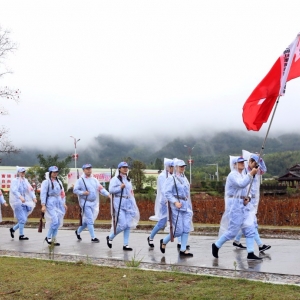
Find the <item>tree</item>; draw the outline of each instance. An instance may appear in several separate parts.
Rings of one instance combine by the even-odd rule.
[[[10,32],[6,30],[3,30],[0,25],[0,79],[7,74],[13,73],[7,69],[4,62],[8,55],[9,54],[14,52],[17,48],[16,44],[9,39]],[[7,135],[9,130],[4,127],[0,128],[0,153],[16,153],[21,150],[15,147],[9,139]],[[20,91],[17,89],[13,89],[6,86],[2,87],[0,85],[0,98],[8,100],[12,100],[19,103],[19,99]],[[4,107],[0,107],[0,115],[7,115],[8,111]]]
[[[159,158],[158,157],[155,161],[155,168],[158,170],[162,170],[163,168],[163,161]]]
[[[68,166],[69,164],[72,160],[72,156],[69,156],[62,160],[59,160],[59,156],[57,155],[53,156],[49,155],[46,157],[43,156],[45,155],[39,154],[38,153],[37,157],[41,166],[41,167],[43,170],[43,177],[46,172],[48,172],[48,168],[51,166],[57,166],[59,170],[59,174],[58,176],[61,181],[63,181],[70,171],[70,169]],[[38,179],[42,179],[41,177]]]
[[[150,185],[151,189],[152,188],[156,185],[156,181],[157,181],[156,177],[151,175],[151,176],[146,177],[145,182]]]
[[[131,168],[133,161],[134,160],[130,157],[125,157],[121,160],[128,163],[127,164],[129,165],[129,168]]]
[[[59,170],[58,178],[63,182],[65,182],[65,179],[70,171],[68,165],[72,160],[72,156],[69,156],[62,160],[59,160],[59,156],[58,155],[52,156],[50,155],[46,157],[45,158],[43,154],[38,154],[37,157],[39,161],[39,165],[35,165],[34,167],[28,169],[27,173],[28,175],[28,180],[32,183],[33,183],[38,187],[45,178],[45,173],[48,172],[48,168],[51,166],[57,166]]]
[[[141,191],[143,187],[143,183],[145,182],[146,177],[143,170],[147,167],[146,166],[143,162],[136,160],[134,160],[131,165],[131,170],[130,168],[129,176],[132,180],[133,186],[136,192],[140,192]]]
[[[43,174],[44,176],[43,170],[40,166],[36,165],[33,165],[35,166],[28,168],[26,172],[26,176],[31,185],[33,186],[35,190],[39,189],[41,184],[41,180],[39,179]]]

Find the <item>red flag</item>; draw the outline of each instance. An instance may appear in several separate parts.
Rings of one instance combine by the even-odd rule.
[[[299,34],[293,42],[283,53],[277,60],[269,72],[265,77],[258,85],[246,101],[243,107],[243,121],[247,129],[250,130],[259,131],[262,125],[267,122],[268,118],[279,95],[284,95],[286,82],[300,76],[300,46],[299,39],[300,35]]]

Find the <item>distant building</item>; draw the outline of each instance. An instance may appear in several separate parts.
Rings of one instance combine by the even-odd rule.
[[[17,176],[17,171],[16,167],[6,166],[0,166],[0,188],[3,192],[8,193],[10,189],[11,181]],[[93,168],[93,174],[95,178],[97,178],[100,183],[104,183],[110,181],[112,175],[114,175],[115,169],[103,168]],[[70,168],[70,172],[67,177],[64,178],[64,182],[68,184],[68,189],[72,187],[75,183],[77,179],[77,169],[73,168]],[[146,177],[153,176],[157,178],[159,174],[157,170],[145,169],[143,171]],[[81,168],[78,167],[79,175],[83,174]],[[26,167],[27,169],[31,167]]]
[[[281,184],[286,185],[289,187],[294,188],[299,188],[300,186],[300,164],[297,164],[292,167],[288,169],[286,174],[278,178],[278,182]]]

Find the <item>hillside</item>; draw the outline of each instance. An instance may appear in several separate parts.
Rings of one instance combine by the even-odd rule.
[[[78,166],[86,162],[90,162],[96,167],[105,167],[116,166],[119,161],[129,157],[135,160],[140,160],[146,163],[149,167],[153,167],[154,163],[157,158],[163,159],[165,157],[178,157],[188,160],[188,150],[183,145],[195,146],[192,153],[195,168],[201,168],[209,163],[218,163],[220,167],[228,167],[228,155],[240,155],[243,148],[252,152],[259,152],[264,139],[252,133],[246,133],[237,131],[235,132],[223,132],[214,134],[210,136],[205,136],[181,138],[177,138],[170,140],[166,140],[162,147],[156,150],[157,146],[154,142],[142,143],[135,140],[130,140],[124,141],[112,136],[102,134],[94,138],[94,141],[88,146],[83,149],[83,145],[79,145],[78,149],[79,157]],[[282,175],[288,167],[300,162],[300,134],[293,133],[281,135],[275,138],[269,138],[266,145],[264,158],[268,166],[268,173],[274,176]],[[56,151],[52,149],[46,150],[42,148],[24,148],[19,154],[5,155],[2,156],[2,165],[15,166],[15,165],[30,166],[37,164],[37,154],[41,153],[47,155],[57,154],[62,158],[72,153],[72,148],[67,151]]]

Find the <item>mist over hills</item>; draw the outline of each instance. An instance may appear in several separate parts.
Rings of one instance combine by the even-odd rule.
[[[225,131],[208,136],[190,137],[180,137],[168,140],[156,139],[149,136],[148,142],[142,142],[136,139],[126,140],[117,137],[104,134],[98,135],[88,146],[78,143],[77,148],[79,154],[78,167],[87,162],[92,163],[94,167],[107,167],[115,166],[122,160],[129,157],[134,160],[140,160],[144,162],[149,166],[154,163],[157,158],[163,159],[163,157],[188,159],[188,150],[184,145],[194,148],[192,152],[195,167],[200,167],[208,163],[217,163],[221,166],[228,166],[228,155],[241,155],[242,148],[252,152],[259,152],[264,138],[251,133],[246,134],[241,131]],[[300,134],[294,133],[284,134],[277,137],[268,138],[265,148],[265,160],[269,162],[268,169],[272,175],[276,175],[283,174],[287,168],[296,163],[300,163]],[[58,154],[61,159],[73,153],[74,149],[66,150],[45,149],[41,148],[24,148],[19,154],[2,155],[2,165],[11,166],[21,165],[24,166],[31,166],[38,163],[37,154],[52,155]],[[284,156],[284,162],[278,163],[279,158]],[[274,164],[275,158],[277,162]]]

